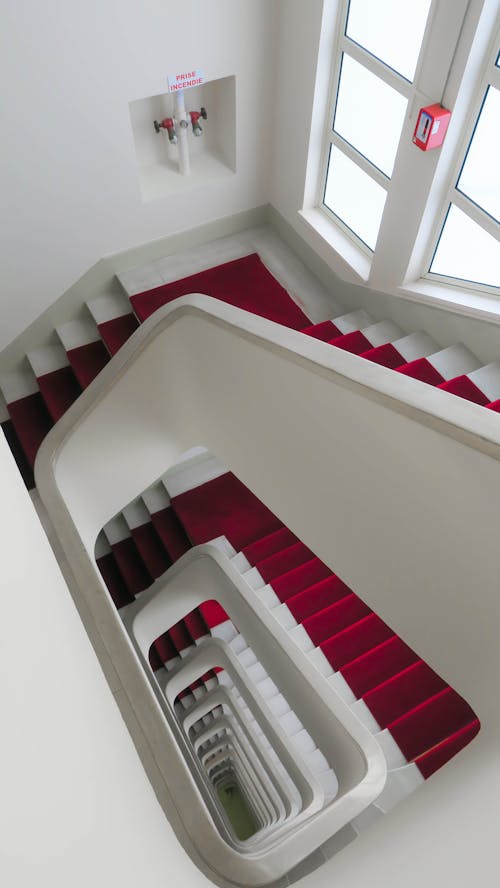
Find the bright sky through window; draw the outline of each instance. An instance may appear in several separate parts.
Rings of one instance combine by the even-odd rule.
[[[344,54],[334,124],[334,130],[386,174],[391,176],[407,105],[406,98],[348,55]]]
[[[386,197],[386,191],[341,151],[332,144],[324,203],[373,250],[375,246]]]
[[[493,217],[500,222],[500,150],[499,146],[500,132],[500,91],[491,86],[488,90],[462,171],[457,184],[458,189]]]
[[[433,273],[493,286],[500,286],[500,242],[487,232],[454,205],[452,203],[436,250],[431,269]]]
[[[376,0],[350,0],[346,35],[359,44],[410,81],[413,79],[430,7],[432,0]]]

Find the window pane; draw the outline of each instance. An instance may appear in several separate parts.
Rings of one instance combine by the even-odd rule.
[[[452,204],[445,222],[430,271],[438,274],[493,286],[500,286],[500,243],[492,236],[473,221],[464,213]]]
[[[407,101],[402,95],[349,56],[344,53],[333,129],[355,148],[389,176],[391,175],[406,111]]]
[[[356,0],[350,0],[349,11],[346,33],[349,37],[409,80],[413,80],[430,6],[432,0]]]
[[[487,93],[478,121],[457,186],[462,192],[500,222],[500,171],[498,141],[500,130],[500,91],[491,86]]]
[[[330,156],[324,202],[327,207],[336,215],[362,240],[373,250],[375,246],[386,197],[386,191],[335,146],[331,145]]]

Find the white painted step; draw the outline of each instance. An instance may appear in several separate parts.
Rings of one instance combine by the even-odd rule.
[[[32,368],[26,359],[17,370],[4,374],[0,378],[0,389],[7,405],[27,396],[34,394],[39,391],[37,380]]]
[[[141,497],[150,515],[154,514],[170,506],[170,499],[164,486],[160,481],[150,487],[141,494]]]
[[[490,401],[497,401],[500,397],[500,362],[493,362],[467,374],[469,378],[483,393]]]
[[[172,498],[197,487],[226,473],[228,469],[222,462],[215,457],[206,452],[202,456],[198,456],[174,466],[162,477],[162,481],[170,498]]]
[[[126,506],[122,511],[123,517],[130,530],[134,529],[150,522],[150,514],[142,498],[138,498]]]
[[[400,327],[391,321],[384,320],[365,327],[361,330],[362,333],[374,348],[393,341],[402,337],[403,332]]]
[[[407,364],[414,360],[436,353],[439,349],[438,345],[428,334],[423,331],[419,331],[393,341],[393,345],[402,356]]]
[[[60,325],[56,328],[56,332],[60,340],[62,345],[66,351],[96,342],[101,339],[97,325],[87,309],[87,316],[80,317]]]
[[[338,317],[333,318],[332,321],[341,333],[344,335],[348,333],[368,327],[373,321],[373,320],[368,313],[361,309],[360,309]]]
[[[130,531],[126,521],[123,515],[120,513],[112,519],[104,526],[103,531],[111,547],[112,546],[121,541],[130,538]]]
[[[65,367],[69,366],[69,361],[65,350],[63,346],[59,344],[55,344],[38,348],[31,351],[27,354],[27,358],[31,366],[36,377],[38,378],[48,373],[56,371]]]
[[[87,306],[94,321],[98,325],[114,319],[131,313],[132,311],[130,303],[126,295],[121,293],[113,293],[111,294],[104,294],[94,299],[87,302]]]
[[[458,376],[472,372],[480,367],[480,362],[474,354],[461,343],[459,343],[431,355],[427,356],[426,360],[437,370],[446,381]]]

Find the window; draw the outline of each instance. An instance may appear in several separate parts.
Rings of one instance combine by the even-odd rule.
[[[464,304],[464,293],[474,289],[499,299],[500,289],[500,167],[497,158],[500,127],[500,19],[497,0],[390,0],[335,0],[337,18],[331,93],[328,103],[325,147],[321,171],[316,167],[320,185],[319,192],[302,214],[333,247],[343,264],[351,267],[356,278],[366,282],[375,289],[432,296],[443,301]],[[439,101],[453,112],[444,147],[424,153],[411,142],[419,108]]]
[[[323,201],[324,206],[372,251],[375,247],[408,104],[412,91],[411,81],[414,75],[430,7],[432,0],[407,0],[403,16],[399,0],[351,0],[345,5],[343,34],[340,41],[340,58],[333,123],[329,136],[330,143]]]
[[[500,165],[498,159],[498,142],[500,130],[500,73],[498,69],[498,52],[496,52],[485,84],[481,104],[461,167],[450,192],[445,218],[430,265],[430,274],[496,287],[500,287]]]

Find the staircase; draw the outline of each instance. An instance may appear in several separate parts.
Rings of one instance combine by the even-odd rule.
[[[215,457],[199,447],[126,506],[104,526],[96,541],[95,560],[113,601],[125,622],[151,587],[199,546],[213,545],[267,611],[278,631],[285,632],[296,650],[345,704],[382,750],[388,774],[384,789],[364,812],[348,821],[356,833],[373,817],[385,813],[471,741],[480,724],[470,706],[403,641]],[[208,802],[224,839],[236,849],[259,847],[296,828],[304,812],[327,809],[339,791],[335,765],[319,745],[246,640],[243,629],[218,602],[210,598],[156,636],[147,652],[150,671],[171,711],[209,795]],[[139,326],[162,305],[191,292],[203,292],[417,380],[495,411],[500,409],[500,362],[484,366],[462,343],[443,349],[424,331],[407,334],[391,321],[376,321],[361,309],[313,325],[256,255],[249,255],[131,297],[98,299],[88,304],[86,316],[57,329],[58,343],[29,353],[24,370],[0,381],[10,419],[2,425],[29,486],[38,448],[46,434]],[[169,696],[169,687],[195,666],[200,653],[217,641],[226,666],[214,662]],[[236,828],[226,805],[228,789],[237,794],[240,827]],[[283,763],[283,736],[290,755],[288,767]],[[253,712],[247,701],[256,700]]]

